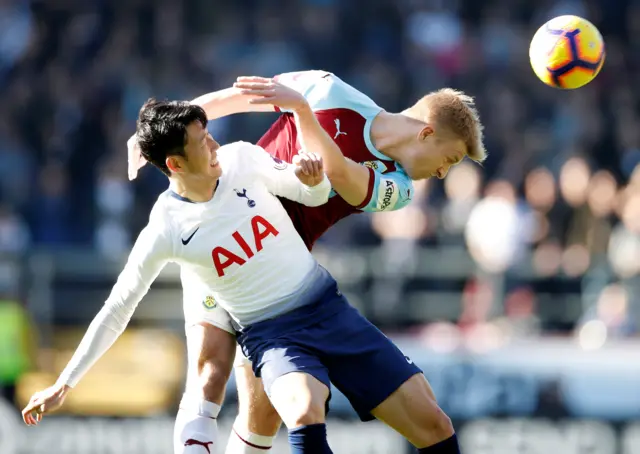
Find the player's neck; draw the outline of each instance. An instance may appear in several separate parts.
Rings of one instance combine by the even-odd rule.
[[[406,145],[410,144],[416,138],[423,126],[416,120],[401,114],[387,112],[383,111],[374,119],[371,129],[371,139],[375,147],[386,156],[396,161],[401,162],[405,156]]]
[[[175,177],[171,179],[171,190],[180,196],[197,203],[206,202],[210,200],[214,195],[218,178],[204,177],[199,177],[181,178]]]

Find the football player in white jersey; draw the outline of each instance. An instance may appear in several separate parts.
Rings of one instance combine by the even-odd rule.
[[[322,160],[312,152],[325,146],[336,147],[330,138],[314,120],[312,113],[303,109],[299,117],[310,116],[303,134],[308,154],[303,155],[296,166],[276,161],[260,147],[244,142],[238,142],[220,147],[206,130],[207,118],[203,108],[186,102],[159,102],[151,100],[140,111],[137,128],[138,143],[144,157],[169,177],[170,187],[158,199],[151,212],[149,222],[137,239],[125,267],[101,311],[97,314],[72,359],[53,386],[35,394],[22,412],[25,423],[36,424],[45,413],[55,410],[93,364],[113,343],[126,327],[137,305],[166,263],[174,262],[180,265],[185,294],[186,326],[189,342],[194,343],[203,337],[204,327],[199,317],[199,307],[208,295],[233,316],[238,326],[256,322],[290,310],[305,302],[294,296],[306,293],[320,271],[276,196],[289,197],[299,203],[316,206],[327,202],[331,186],[322,169]],[[223,398],[223,388],[219,395],[196,395],[183,399],[179,417],[187,417],[190,437],[183,438],[178,434],[176,452],[198,452],[198,446],[207,447],[214,443],[216,418]],[[235,331],[227,313],[216,311],[206,322],[229,332],[219,347],[228,352],[227,377],[235,351]],[[189,384],[187,390],[202,390]]]

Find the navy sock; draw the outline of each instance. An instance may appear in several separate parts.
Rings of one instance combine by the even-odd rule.
[[[434,445],[423,448],[417,450],[418,454],[461,454],[456,435],[454,434],[453,436],[438,443]]]
[[[292,454],[332,454],[332,452],[328,445],[326,433],[326,425],[323,423],[303,426],[288,431],[288,438]]]

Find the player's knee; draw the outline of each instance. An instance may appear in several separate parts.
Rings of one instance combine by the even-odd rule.
[[[250,432],[262,435],[275,435],[279,429],[282,421],[279,415],[270,402],[263,390],[261,394],[253,394],[239,399],[238,412],[236,423],[241,425]]]
[[[421,447],[430,446],[451,437],[455,432],[451,420],[434,401],[424,406],[424,410],[413,414],[411,419],[403,429],[408,429],[405,434],[408,440],[417,447]]]
[[[200,385],[204,394],[209,400],[218,401],[222,399],[232,370],[233,357],[216,351],[209,350],[202,352],[198,360],[197,367],[197,371]]]
[[[218,403],[222,402],[226,388],[226,384],[230,376],[235,355],[235,338],[226,331],[208,324],[203,323],[194,325],[187,330],[188,363],[187,388],[190,393],[202,393],[206,400]]]
[[[252,433],[264,436],[275,436],[279,429],[282,422],[278,414],[268,400],[266,404],[262,402],[255,405],[240,406],[238,415],[235,424],[242,426],[242,428]]]
[[[454,433],[454,428],[451,420],[441,408],[434,402],[434,406],[433,411],[429,412],[423,423],[425,430],[432,434],[430,435],[443,440],[451,437]]]
[[[306,425],[324,423],[325,419],[325,406],[326,396],[322,397],[322,395],[311,393],[293,393],[283,399],[278,397],[274,397],[274,406],[288,429],[290,429]]]
[[[414,421],[417,431],[416,435],[418,440],[425,440],[429,442],[443,440],[451,437],[454,433],[453,425],[450,419],[446,414],[439,406],[435,400],[426,398],[426,402],[421,406],[423,411],[413,412],[413,417],[419,420]]]
[[[270,388],[270,395],[273,405],[289,430],[297,427],[325,422],[325,405],[329,395],[329,387],[313,376],[306,373],[296,372],[283,375],[276,379]]]
[[[253,401],[249,411],[249,415],[250,419],[254,420],[258,420],[267,424],[276,426],[279,425],[280,421],[279,415],[268,399],[269,398],[263,399],[257,399]]]
[[[249,432],[265,436],[271,436],[276,434],[280,427],[282,421],[265,392],[261,380],[255,377],[250,365],[246,364],[241,367],[235,367],[236,382],[238,393],[238,408],[239,412],[236,421],[241,427]]]
[[[324,423],[325,419],[325,404],[315,400],[310,399],[307,401],[296,401],[291,404],[291,408],[288,417],[289,421],[284,420],[288,428],[293,428],[308,425]]]
[[[198,363],[198,375],[200,379],[200,383],[205,394],[206,395],[215,395],[224,392],[225,388],[230,376],[231,369],[231,365],[227,358],[205,358],[201,357]]]

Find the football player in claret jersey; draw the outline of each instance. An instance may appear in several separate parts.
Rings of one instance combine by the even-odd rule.
[[[301,148],[298,127],[292,113],[278,107],[282,103],[301,94],[306,98],[322,126],[339,146],[342,153],[330,153],[336,149],[323,151],[325,170],[333,186],[332,196],[328,204],[311,208],[282,200],[298,231],[309,247],[332,225],[349,214],[367,211],[388,211],[402,208],[410,202],[412,194],[412,180],[433,177],[444,178],[450,168],[466,156],[479,163],[487,156],[482,142],[483,129],[472,98],[457,90],[443,89],[428,94],[401,113],[386,112],[369,98],[331,73],[324,71],[303,71],[279,75],[273,78],[243,77],[231,88],[204,95],[192,101],[204,107],[210,119],[236,113],[254,111],[279,111],[284,112],[258,143],[277,158],[291,163]],[[280,424],[280,419],[266,397],[247,360],[237,352],[235,374],[238,387],[239,411],[225,454],[256,454],[268,452]],[[443,439],[449,435],[446,425],[434,423],[433,437]],[[215,339],[207,339],[204,344],[215,344]]]

